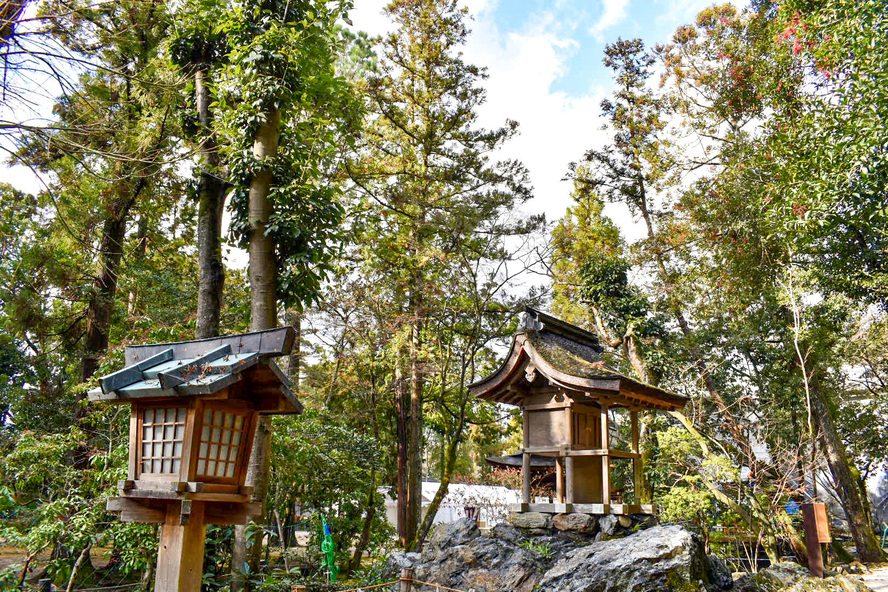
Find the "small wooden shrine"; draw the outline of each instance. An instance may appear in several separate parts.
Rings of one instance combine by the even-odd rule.
[[[126,347],[126,368],[99,379],[99,387],[89,392],[89,400],[131,404],[128,477],[119,483],[120,496],[107,501],[108,511],[118,512],[123,521],[163,524],[156,574],[155,592],[199,591],[207,524],[245,524],[252,517],[262,513],[262,505],[251,500],[252,488],[244,486],[258,415],[300,413],[303,407],[290,391],[288,380],[271,358],[290,353],[296,334],[290,327],[238,335],[184,342]]]
[[[628,459],[632,462],[634,479],[637,484],[643,472],[639,451],[638,412],[648,410],[677,410],[685,406],[685,398],[627,377],[603,365],[603,350],[594,334],[529,307],[524,316],[523,325],[515,336],[507,359],[497,372],[471,385],[470,390],[480,398],[521,407],[523,414],[523,502],[515,510],[559,513],[618,514],[655,513],[654,505],[630,504],[612,499],[611,463],[613,459]],[[555,504],[531,503],[531,459],[534,454],[555,458]],[[612,447],[612,429],[609,412],[616,409],[628,410],[631,426],[630,451]]]

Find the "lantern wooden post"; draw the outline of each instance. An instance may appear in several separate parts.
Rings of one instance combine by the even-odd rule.
[[[244,487],[248,460],[259,415],[299,413],[303,407],[290,391],[287,379],[270,358],[290,354],[295,334],[291,327],[188,342],[127,347],[126,354],[127,368],[99,379],[100,387],[89,392],[89,399],[131,404],[128,478],[119,483],[120,497],[108,499],[107,510],[120,513],[121,521],[162,524],[154,592],[199,592],[202,579],[206,524],[244,524],[262,512],[262,503],[251,501],[252,487]]]
[[[201,584],[206,533],[205,510],[205,502],[192,502],[185,524],[181,524],[182,516],[179,508],[172,504],[168,506],[162,528],[158,554],[155,584],[155,592],[199,591]]]
[[[608,405],[602,401],[601,406],[600,424],[601,426],[601,447],[604,453],[601,459],[601,475],[602,503],[605,507],[605,512],[611,501],[610,492],[610,461],[609,438],[609,430]]]

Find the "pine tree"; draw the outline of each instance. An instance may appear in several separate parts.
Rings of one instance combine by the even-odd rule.
[[[509,221],[501,216],[531,197],[525,168],[515,161],[492,162],[490,155],[517,132],[517,123],[509,121],[504,127],[488,130],[476,127],[477,109],[485,100],[485,91],[479,84],[486,76],[483,69],[466,63],[457,52],[468,36],[467,13],[455,0],[395,0],[386,8],[398,31],[383,39],[378,70],[364,84],[371,116],[362,157],[350,165],[350,174],[363,198],[366,214],[371,221],[363,235],[365,263],[387,287],[396,321],[403,329],[396,347],[394,394],[398,411],[398,531],[400,543],[409,549],[420,536],[424,413],[429,361],[428,325],[433,316],[447,310],[447,283],[460,263],[480,260],[503,248],[500,239],[538,226],[539,219]]]

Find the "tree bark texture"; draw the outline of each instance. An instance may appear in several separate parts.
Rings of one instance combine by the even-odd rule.
[[[829,397],[817,374],[810,373],[812,402],[821,431],[827,463],[836,485],[836,491],[841,501],[860,560],[864,562],[882,562],[885,557],[873,528],[868,500],[865,497],[860,477],[848,458],[846,448],[837,431],[831,409],[832,405]]]
[[[294,344],[288,359],[288,377],[291,383],[291,387],[294,392],[298,392],[300,385],[300,376],[302,355],[301,357],[302,317],[301,313],[293,311],[287,311],[285,322],[289,325],[293,327],[295,333]]]
[[[407,548],[412,538],[412,533],[408,533],[408,489],[409,475],[408,464],[410,403],[408,390],[405,383],[399,359],[395,366],[395,379],[397,418],[397,441],[398,441],[396,498],[397,527],[399,543],[402,548]]]
[[[277,312],[276,261],[273,238],[266,235],[266,227],[273,208],[269,195],[274,174],[270,168],[265,168],[255,174],[250,184],[249,191],[248,219],[251,230],[250,241],[251,330],[255,331],[273,328],[277,325]],[[261,416],[258,422],[247,471],[246,483],[253,486],[253,499],[264,503],[267,495],[270,458],[271,424],[267,416]],[[251,573],[257,573],[261,555],[262,537],[257,537],[247,549],[246,526],[235,526],[235,537],[232,549],[232,591],[241,590],[244,586],[243,567],[248,562]],[[275,110],[267,114],[266,119],[257,131],[254,142],[253,155],[260,161],[276,157],[280,132],[280,111]]]
[[[197,310],[196,339],[218,336],[219,330],[225,273],[223,264],[221,234],[226,185],[219,179],[220,160],[216,144],[211,131],[210,93],[207,86],[208,66],[202,61],[195,70],[194,79],[200,142],[201,168],[198,191],[198,246],[199,284]]]
[[[408,541],[412,544],[415,538],[422,516],[422,479],[423,457],[423,399],[424,377],[421,355],[422,344],[421,339],[422,324],[421,317],[421,299],[417,291],[412,298],[412,312],[410,359],[411,372],[410,385],[410,431],[409,462],[408,518],[407,522],[409,531]]]
[[[109,341],[109,333],[118,283],[118,274],[123,255],[123,244],[130,211],[145,184],[144,179],[140,179],[131,191],[121,188],[117,198],[110,203],[107,209],[108,215],[103,224],[100,242],[96,276],[93,282],[92,291],[88,302],[80,374],[80,382],[85,382],[94,374],[98,366],[98,359],[107,349]],[[79,405],[75,413],[78,419],[84,414]],[[83,393],[78,398],[83,400],[87,394]]]
[[[277,264],[273,237],[266,235],[266,227],[273,210],[270,193],[274,172],[269,168],[265,168],[254,175],[249,188],[248,220],[250,227],[250,245],[251,329],[255,331],[277,326]],[[279,110],[273,110],[268,116],[257,132],[253,148],[253,154],[259,161],[274,158],[277,154],[280,131],[281,115]]]
[[[422,550],[423,542],[433,524],[434,518],[448,492],[457,456],[458,448],[464,426],[464,422],[460,428],[458,433],[454,439],[448,444],[444,458],[444,462],[438,490],[429,505],[425,516],[417,530],[410,550],[418,552]]]

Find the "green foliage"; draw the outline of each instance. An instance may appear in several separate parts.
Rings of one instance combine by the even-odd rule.
[[[279,110],[283,117],[278,153],[271,164],[273,179],[271,199],[275,207],[265,231],[274,237],[278,266],[278,295],[285,305],[298,307],[315,302],[336,254],[344,209],[339,198],[341,189],[333,179],[344,150],[352,146],[361,108],[348,83],[334,71],[342,40],[336,22],[350,8],[350,1],[307,0],[269,3],[253,0],[228,6],[215,27],[227,42],[224,61],[218,75],[214,108],[218,117],[219,129],[226,142],[222,149],[228,165],[232,212],[231,233],[235,243],[244,248],[249,244],[248,186],[255,173],[269,164],[257,161],[251,150],[256,131],[269,112]]]
[[[872,302],[885,303],[888,294],[883,263],[888,235],[888,214],[883,197],[888,186],[888,161],[885,154],[886,132],[881,122],[888,113],[888,95],[885,90],[888,77],[884,64],[888,25],[881,3],[840,1],[807,3],[788,1],[781,3],[774,18],[780,44],[791,47],[799,68],[804,70],[808,82],[817,90],[806,96],[803,110],[780,109],[771,123],[766,147],[778,169],[768,182],[766,213],[783,239],[816,270],[821,287]]]
[[[384,545],[391,535],[391,528],[386,522],[383,496],[375,491],[378,486],[376,474],[380,471],[382,463],[382,451],[377,440],[350,427],[331,415],[308,409],[300,417],[282,418],[276,422],[272,467],[272,487],[269,493],[269,504],[283,517],[287,517],[296,502],[302,507],[303,516],[293,519],[308,520],[312,534],[311,548],[314,554],[320,555],[320,542],[323,538],[320,528],[320,515],[325,517],[332,533],[339,564],[347,564],[349,547],[361,532],[364,516],[371,506],[376,515],[371,524],[372,549]]]
[[[643,337],[655,337],[663,334],[662,319],[657,318],[645,296],[629,284],[627,275],[631,267],[629,262],[618,257],[610,257],[596,253],[590,253],[583,262],[579,271],[582,282],[580,289],[583,301],[607,311],[606,319],[614,321],[613,327],[622,334],[630,332]]]
[[[62,434],[20,433],[15,443],[4,457],[3,483],[8,494],[5,512],[11,517],[0,530],[0,537],[9,545],[23,548],[32,554],[44,549],[51,551],[52,558],[47,565],[48,574],[58,582],[67,582],[73,563],[86,547],[110,546],[116,550],[116,567],[122,575],[139,574],[155,559],[156,549],[155,526],[110,521],[105,509],[107,498],[116,493],[117,482],[126,477],[128,413],[120,407],[93,415],[90,420],[104,432],[105,448],[83,448],[88,436],[78,428]],[[85,469],[72,463],[71,459],[87,454]]]
[[[538,543],[532,540],[528,540],[521,543],[520,546],[534,552],[543,558],[546,559],[550,558],[555,552],[551,549],[550,543]]]

